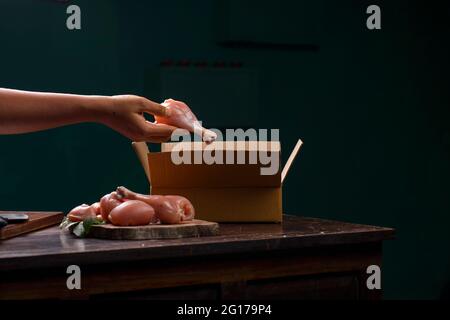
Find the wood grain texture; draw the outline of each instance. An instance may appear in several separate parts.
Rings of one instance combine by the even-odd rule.
[[[393,229],[308,218],[285,216],[282,224],[221,224],[219,236],[177,239],[125,241],[118,240],[80,239],[55,227],[5,241],[0,244],[0,270],[3,276],[0,285],[0,299],[167,299],[200,297],[204,299],[352,299],[381,299],[382,290],[368,290],[366,284],[368,265],[382,265],[382,241],[394,237]],[[73,264],[80,266],[82,273],[82,290],[66,290],[67,266]]]
[[[346,246],[319,247],[296,250],[273,250],[269,253],[254,253],[223,255],[208,255],[200,259],[195,257],[131,263],[126,262],[100,265],[81,265],[83,276],[82,290],[67,291],[66,282],[67,276],[65,267],[46,269],[27,272],[18,271],[5,273],[4,279],[0,284],[0,299],[86,299],[107,294],[130,293],[144,292],[146,290],[156,290],[194,286],[218,286],[220,299],[259,299],[286,298],[296,292],[299,296],[291,298],[308,298],[338,298],[342,290],[331,296],[330,292],[325,296],[326,292],[338,287],[358,287],[351,290],[353,294],[365,299],[371,298],[364,285],[367,275],[363,273],[369,264],[381,265],[381,243],[371,243]],[[330,281],[322,282],[325,275]],[[341,275],[349,275],[340,280]],[[353,285],[353,279],[359,283]]]
[[[0,230],[0,240],[3,240],[15,237],[23,234],[42,229],[59,224],[63,218],[63,212],[25,212],[29,217],[29,221],[27,222],[15,224],[11,224],[1,229]],[[10,212],[3,212],[6,213],[12,213]]]
[[[219,227],[218,223],[210,222],[199,220],[196,220],[176,225],[152,225],[133,227],[119,227],[108,224],[109,225],[103,225],[93,226],[90,231],[89,236],[95,238],[115,240],[140,240],[163,239],[175,239],[196,237],[209,236],[214,236],[219,234]]]
[[[245,254],[259,252],[266,253],[278,250],[287,250],[364,243],[377,242],[393,238],[395,233],[393,229],[312,218],[285,216],[282,224],[220,224],[220,236],[178,239],[130,241],[91,239],[77,239],[71,234],[62,232],[57,226],[8,240],[2,241],[0,248],[0,271],[15,270],[29,270],[33,269],[66,266],[71,264],[86,265],[163,259],[170,258],[184,258],[211,255],[234,254],[241,253]]]

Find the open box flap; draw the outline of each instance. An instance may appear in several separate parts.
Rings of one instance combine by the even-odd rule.
[[[284,167],[281,176],[281,183],[283,184],[293,163],[295,160],[303,144],[302,140],[300,139],[299,139],[291,154]]]
[[[187,164],[175,165],[171,159],[171,152],[175,146],[181,143],[165,143],[161,145],[162,152],[154,153],[149,152],[147,144],[143,142],[133,143],[133,147],[143,167],[150,184],[156,187],[178,187],[183,188],[200,187],[279,187],[284,182],[293,163],[299,152],[303,142],[299,140],[284,167],[282,171],[278,170],[277,174],[273,175],[261,175],[261,168],[265,166],[258,164],[233,164],[213,166],[206,164],[197,164],[191,165]],[[278,160],[280,164],[280,142],[246,142],[215,142],[214,148],[218,150],[246,150],[246,159],[248,159],[251,150],[259,150],[277,152]],[[191,149],[198,150],[207,146],[201,142],[183,144],[191,144]],[[153,171],[149,168],[155,168]]]
[[[147,156],[150,151],[149,150],[148,145],[144,142],[133,142],[132,145],[133,148],[144,170],[147,178],[151,185],[151,180],[150,169]]]

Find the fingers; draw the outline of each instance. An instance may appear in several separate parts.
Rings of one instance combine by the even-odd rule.
[[[142,112],[148,113],[157,116],[166,117],[170,116],[170,111],[167,107],[144,98],[143,103],[143,108]]]
[[[158,124],[147,121],[145,121],[144,126],[142,132],[142,141],[153,142],[164,142],[170,140],[172,134],[177,128],[175,127],[163,124]]]

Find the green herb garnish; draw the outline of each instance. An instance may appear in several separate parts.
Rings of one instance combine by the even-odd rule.
[[[61,229],[67,230],[71,232],[78,237],[82,238],[87,237],[90,231],[92,226],[106,224],[104,223],[106,222],[101,219],[95,218],[89,218],[81,222],[71,222],[66,216],[60,226]]]

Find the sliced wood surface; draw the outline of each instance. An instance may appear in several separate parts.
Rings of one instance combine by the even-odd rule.
[[[0,240],[12,238],[23,234],[42,229],[59,224],[63,218],[63,212],[22,212],[29,216],[29,221],[22,223],[10,224],[0,230]],[[11,212],[0,212],[1,213],[13,213]]]
[[[119,227],[108,224],[104,225],[93,226],[89,234],[90,237],[115,240],[140,240],[163,239],[174,239],[207,236],[214,236],[219,234],[219,227],[218,223],[204,221],[202,220],[196,220],[176,225],[163,225],[157,224],[153,225],[129,227]]]
[[[381,241],[394,238],[395,230],[387,228],[311,218],[290,216],[284,216],[282,224],[220,224],[220,235],[212,237],[200,237],[177,239],[145,240],[137,241],[106,240],[93,238],[79,239],[67,232],[63,232],[56,226],[7,240],[2,241],[0,247],[0,271],[17,270],[66,266],[72,264],[96,264],[139,261],[172,258],[183,258],[195,256],[263,252],[271,252],[277,250],[298,249],[311,247],[343,245]]]

